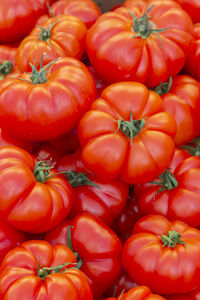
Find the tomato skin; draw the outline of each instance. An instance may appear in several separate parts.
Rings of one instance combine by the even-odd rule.
[[[67,239],[68,225],[72,225],[71,230],[72,249],[77,252],[83,263],[82,267],[80,268],[89,278],[95,299],[99,297],[115,282],[121,271],[121,258],[120,260],[122,246],[120,240],[114,232],[98,218],[92,215],[86,213],[76,217],[71,221],[65,221],[53,230],[46,233],[45,240],[49,241],[52,245],[61,244],[66,245]]]
[[[104,183],[93,175],[89,174],[86,176],[95,184],[100,188],[93,186],[88,185],[84,185],[73,188],[75,197],[70,213],[70,217],[74,217],[82,213],[87,212],[92,214],[98,217],[106,224],[110,227],[113,222],[122,212],[125,206],[127,201],[129,188],[127,184],[117,180],[109,183],[109,182]],[[79,165],[81,164],[80,151],[74,155],[67,155],[62,158],[57,164],[55,168],[59,171],[75,171],[79,174]],[[70,159],[74,157],[75,161]]]
[[[194,40],[191,49],[190,53],[188,55],[185,66],[185,70],[191,75],[199,81],[200,79],[200,58],[199,54],[200,48],[200,23],[198,23],[194,25],[194,32],[195,30]]]
[[[119,296],[117,297],[113,297],[107,298],[104,300],[127,300],[131,299],[144,300],[166,300],[164,297],[157,295],[151,293],[150,289],[146,286],[139,286],[131,289],[127,292],[123,293]]]
[[[51,178],[44,182],[37,182],[33,174],[34,168],[36,164],[37,160],[27,152],[19,148],[11,146],[0,147],[0,213],[2,218],[15,228],[31,233],[41,233],[51,229],[58,225],[69,213],[72,203],[74,195],[71,187],[63,175],[59,175]],[[50,176],[56,173],[56,170],[51,169],[49,175]]]
[[[122,262],[123,266],[127,272],[136,283],[140,285],[147,285],[154,293],[170,295],[168,294],[180,293],[182,294],[187,293],[199,287],[200,283],[200,230],[191,227],[185,223],[180,221],[169,222],[166,218],[160,215],[148,215],[139,220],[134,227],[133,234],[126,242],[123,248],[122,255]],[[178,244],[173,248],[169,248],[168,246],[164,246],[160,236],[167,235],[169,231],[175,231],[181,234],[181,240],[185,242],[188,246],[182,244]]]
[[[173,115],[174,119],[176,120],[177,126],[177,132],[174,140],[177,145],[182,145],[187,143],[199,135],[200,131],[200,125],[198,113],[200,109],[200,87],[199,83],[193,78],[189,76],[185,75],[180,75],[172,78],[172,85],[168,93],[161,96],[164,102],[164,107],[166,111]]]
[[[16,139],[16,137],[11,136],[6,132],[0,128],[0,147],[12,145],[12,146],[16,146],[22,148],[30,153],[32,152],[33,148],[33,143],[31,142],[18,139]]]
[[[93,298],[88,279],[81,271],[75,268],[73,264],[76,264],[76,258],[70,249],[63,245],[51,246],[48,242],[35,240],[26,242],[20,245],[20,247],[14,249],[9,252],[3,261],[0,270],[1,270],[0,279],[0,295],[1,299],[15,300],[24,299],[31,299],[35,300],[44,299],[51,300],[56,299],[64,300],[68,298],[75,300],[82,300],[87,299],[92,300]],[[69,264],[63,268],[63,273],[50,273],[45,279],[41,279],[36,272],[39,265],[41,269],[45,267],[48,268],[58,266],[65,263]]]
[[[101,78],[109,83],[113,83],[123,81],[135,81],[143,83],[149,87],[154,87],[167,80],[169,76],[174,76],[180,72],[184,65],[193,40],[194,31],[192,21],[188,14],[183,11],[179,5],[172,1],[165,1],[151,1],[149,3],[138,1],[126,1],[123,6],[113,11],[100,16],[96,23],[88,30],[86,41],[86,46],[88,55],[92,64]],[[167,30],[159,33],[160,39],[155,33],[151,34],[146,38],[138,36],[134,37],[136,34],[133,24],[133,18],[129,11],[131,11],[137,17],[141,17],[153,3],[155,4],[148,14],[151,18],[150,21],[154,23],[153,27],[160,28],[168,28],[170,24],[174,24]],[[160,48],[160,41],[162,46]]]
[[[46,161],[48,161],[48,165],[54,165],[60,159],[64,156],[64,154],[63,152],[58,150],[54,148],[53,148],[51,144],[46,142],[47,143],[42,144],[37,150],[34,154],[34,156],[35,156],[41,160]]]
[[[159,191],[160,187],[149,183],[147,187],[141,188],[141,192],[139,196],[139,207],[142,214],[145,215],[157,213],[162,214],[170,220],[175,220],[177,219],[187,223],[191,226],[197,227],[200,226],[200,200],[199,191],[198,180],[200,180],[200,157],[190,157],[183,160],[175,169],[173,173],[175,178],[178,182],[178,186],[171,190],[166,189],[164,192],[158,193],[155,198],[155,194]],[[156,179],[155,181],[160,181]]]
[[[0,45],[0,61],[4,60],[8,60],[12,62],[13,64],[14,66],[15,64],[15,60],[16,52],[17,48],[8,46],[9,45]]]
[[[47,29],[52,26],[48,42],[44,40],[40,40],[40,35],[42,31],[39,27],[35,27],[32,31],[20,44],[17,50],[16,55],[16,63],[20,71],[23,72],[31,71],[30,63],[37,65],[40,65],[42,55],[45,53],[44,58],[44,65],[45,65],[59,57],[72,57],[80,59],[85,49],[85,37],[87,30],[85,25],[78,17],[72,16],[67,16],[61,15],[49,19],[40,27]]]
[[[0,82],[0,127],[15,136],[25,140],[50,140],[68,132],[74,127],[80,118],[89,108],[91,104],[96,97],[96,93],[95,84],[92,77],[83,63],[73,58],[66,57],[57,60],[53,65],[50,71],[46,75],[48,81],[43,84],[32,84],[20,79],[30,80],[30,75],[24,73],[16,78],[8,78]]]
[[[15,0],[2,0],[0,3],[0,43],[8,43],[18,41],[20,40],[28,34],[35,24],[38,17],[47,12],[47,0],[38,0],[34,1],[28,0],[18,0],[18,6],[16,6]],[[49,3],[50,4],[54,1],[50,0]]]
[[[121,82],[109,86],[102,92],[101,97],[92,104],[91,108],[83,117],[80,121],[78,127],[78,135],[82,149],[82,159],[87,168],[103,181],[111,181],[120,177],[122,181],[130,184],[134,184],[147,182],[155,178],[156,174],[162,173],[169,163],[173,155],[175,148],[173,140],[176,130],[176,125],[175,121],[171,115],[163,111],[163,103],[160,97],[154,92],[150,91],[142,84],[134,82]],[[131,110],[134,120],[139,120],[144,119],[145,125],[131,143],[131,138],[127,137],[118,126],[118,120],[130,121]],[[151,147],[151,154],[148,152]],[[167,154],[164,149],[168,149]],[[162,120],[162,125],[159,121]]]
[[[76,151],[80,146],[80,145],[77,133],[77,129],[76,127],[74,128],[65,134],[54,139],[48,142],[50,142],[50,143],[53,147],[54,148],[63,152],[66,154],[68,153],[72,153]]]
[[[180,4],[183,9],[189,14],[192,19],[194,23],[196,23],[200,22],[200,1],[198,0],[176,0],[177,3]]]
[[[169,300],[199,300],[200,298],[200,290],[198,287],[198,289],[194,291],[184,295],[179,294],[167,296],[166,299]]]

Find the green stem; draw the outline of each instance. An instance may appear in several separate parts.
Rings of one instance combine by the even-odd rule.
[[[132,111],[131,109],[130,117],[130,121],[118,120],[118,127],[116,132],[119,132],[117,131],[121,130],[121,132],[129,138],[130,138],[130,144],[132,144],[133,140],[140,132],[143,128],[145,124],[145,119],[133,120]]]
[[[172,85],[172,78],[170,75],[169,80],[169,82],[162,83],[154,89],[154,93],[155,92],[159,95],[161,96],[168,93],[171,89]]]
[[[53,27],[58,21],[57,19],[56,21],[52,23],[49,27],[45,28],[41,27],[42,26],[37,26],[41,31],[39,39],[41,41],[46,41],[48,42],[51,36],[51,31]]]
[[[181,240],[181,234],[175,231],[168,231],[168,235],[163,235],[162,234],[161,239],[163,243],[163,247],[164,246],[172,248],[175,248],[177,244],[182,244],[186,246],[187,248],[188,246],[185,242]]]
[[[9,74],[13,71],[13,67],[14,67],[11,61],[5,60],[4,59],[0,65],[0,80],[3,80],[5,76]]]
[[[68,228],[67,237],[67,245],[69,249],[73,252],[77,259],[77,264],[76,268],[79,269],[80,269],[83,263],[81,258],[80,258],[78,253],[74,251],[72,247],[71,234],[71,228],[73,228],[73,226],[69,226]]]
[[[199,137],[197,137],[191,141],[188,145],[184,145],[180,147],[182,149],[188,152],[190,155],[195,156],[200,156],[200,141]]]

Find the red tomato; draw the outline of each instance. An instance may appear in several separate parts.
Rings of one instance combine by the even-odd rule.
[[[134,288],[133,288],[128,291],[129,292],[123,293],[123,292],[117,297],[106,298],[105,300],[129,300],[133,299],[138,300],[167,300],[161,296],[153,294],[151,292],[149,288],[145,286],[139,286]]]
[[[37,300],[43,299],[48,300],[56,300],[54,299],[64,300],[68,299],[75,300],[92,300],[93,298],[89,282],[85,274],[76,268],[77,263],[75,255],[72,252],[68,247],[60,245],[53,247],[47,241],[29,241],[22,244],[18,247],[10,251],[4,259],[1,265],[0,272],[0,298],[10,300],[28,299]]]
[[[2,220],[0,220],[0,239],[1,237],[0,244],[0,263],[7,253],[7,252],[16,247],[26,240],[26,237],[24,233],[17,230],[12,227],[8,224],[6,223]]]
[[[31,153],[33,149],[33,143],[31,142],[18,139],[15,137],[8,135],[6,131],[5,131],[0,128],[0,147],[12,145],[12,146],[16,146],[22,148]]]
[[[102,92],[101,97],[94,102],[91,108],[83,117],[79,123],[78,128],[79,139],[82,147],[82,159],[87,168],[93,172],[96,176],[105,181],[110,181],[119,177],[125,182],[130,184],[143,183],[147,182],[155,178],[159,174],[163,172],[168,165],[173,155],[175,148],[173,138],[176,133],[176,125],[175,121],[171,115],[163,110],[163,102],[159,96],[154,92],[149,90],[142,84],[134,82],[123,82],[109,86]]]
[[[4,60],[8,60],[12,62],[13,65],[15,65],[15,60],[16,52],[17,48],[8,46],[9,45],[0,45],[0,61]]]
[[[50,140],[50,143],[54,148],[63,152],[65,152],[65,154],[73,152],[77,150],[80,146],[78,137],[77,133],[77,129],[76,127],[74,128],[65,134],[56,138],[52,140]]]
[[[99,8],[96,3],[91,0],[59,0],[51,6],[51,11],[55,17],[56,16],[63,14],[64,15],[71,15],[79,17],[85,24],[87,28],[90,28],[96,21],[101,14],[101,12]]]
[[[198,289],[190,293],[183,295],[181,294],[177,295],[171,295],[166,297],[167,300],[200,300],[200,288],[198,288]]]
[[[200,226],[200,189],[198,183],[200,179],[200,157],[190,157],[185,159],[177,166],[173,172],[166,170],[160,177],[154,181],[157,185],[152,183],[144,188],[140,188],[141,192],[139,196],[139,207],[142,214],[145,215],[157,213],[161,214],[165,216],[170,220],[181,220],[189,224],[189,225],[197,227]]]
[[[200,23],[198,23],[194,25],[195,35],[195,39],[192,45],[190,52],[189,52],[185,66],[185,70],[199,81],[200,79],[200,54],[199,56],[200,48]]]
[[[58,149],[53,148],[51,144],[46,142],[47,143],[43,143],[35,153],[33,153],[36,157],[43,161],[47,161],[48,165],[55,165],[55,163],[61,159],[64,155],[64,153],[63,152],[58,150]]]
[[[86,67],[88,68],[88,69],[92,75],[95,81],[96,85],[97,94],[97,98],[100,97],[101,94],[104,89],[108,86],[97,74],[93,66],[91,65],[90,65]]]
[[[78,215],[73,221],[65,221],[56,228],[46,234],[45,239],[53,245],[59,244],[68,245],[69,247],[70,240],[70,236],[67,236],[69,225],[71,225],[71,240],[72,248],[76,253],[77,251],[78,261],[82,265],[80,269],[87,275],[90,281],[94,296],[96,298],[100,297],[115,281],[121,272],[121,263],[120,259],[121,251],[121,242],[115,233],[97,217],[89,214]]]
[[[200,0],[174,0],[179,4],[180,4],[183,9],[189,14],[192,19],[194,23],[196,23],[200,22]]]
[[[47,140],[55,138],[70,131],[76,124],[80,118],[89,108],[96,96],[95,84],[91,75],[85,66],[79,61],[73,58],[62,58],[51,64],[52,68],[48,71],[47,66],[40,69],[39,74],[36,74],[36,69],[34,69],[32,75],[25,73],[16,78],[9,78],[0,82],[0,126],[9,133],[19,138],[29,140]]]
[[[24,39],[19,46],[16,53],[16,63],[22,73],[23,72],[30,71],[31,69],[30,63],[37,65],[40,64],[42,55],[45,53],[44,60],[44,65],[45,65],[59,57],[74,57],[80,59],[84,52],[85,48],[85,37],[87,30],[85,25],[78,17],[72,16],[66,16],[63,15],[51,18],[44,23],[40,26],[36,26],[32,31],[29,36]]]
[[[96,23],[89,30],[87,36],[87,52],[92,64],[101,78],[109,83],[124,81],[135,81],[143,83],[150,87],[154,87],[167,80],[169,76],[173,76],[179,73],[183,67],[192,43],[194,32],[192,20],[186,12],[182,10],[180,6],[173,1],[143,1],[128,0],[124,3],[124,7],[120,7],[113,11],[100,16]]]
[[[0,43],[8,43],[18,41],[27,35],[34,26],[38,17],[47,12],[47,2],[52,3],[52,0],[33,0],[35,1],[29,0],[17,0],[17,4],[15,0],[1,0],[0,3]]]
[[[118,180],[114,181],[110,183],[108,182],[104,183],[93,175],[86,174],[79,171],[79,167],[76,167],[80,161],[80,153],[78,158],[78,152],[75,156],[75,161],[71,161],[72,155],[67,155],[61,159],[58,163],[55,168],[59,171],[66,171],[67,179],[74,189],[75,198],[70,213],[70,217],[74,217],[82,213],[87,212],[92,214],[98,217],[106,224],[110,226],[113,222],[122,212],[126,204],[129,189],[128,185]],[[76,165],[76,161],[78,162]]]
[[[69,213],[72,203],[74,195],[71,187],[63,175],[52,176],[57,173],[56,170],[50,169],[48,167],[45,163],[38,161],[27,152],[19,148],[11,146],[0,147],[0,213],[1,217],[14,227],[20,230],[32,233],[40,233],[51,229],[58,225]]]
[[[170,83],[164,83],[159,86],[154,90],[161,96],[164,102],[164,107],[166,111],[172,114],[177,124],[177,132],[174,140],[177,145],[185,144],[200,134],[200,123],[199,119],[200,103],[200,86],[198,82],[190,76],[184,75],[180,75],[170,79]]]
[[[154,293],[170,295],[169,294],[179,293],[183,294],[191,291],[200,286],[200,230],[191,227],[185,223],[180,221],[170,222],[164,217],[160,215],[149,215],[140,219],[136,224],[133,231],[133,235],[127,240],[123,248],[122,255],[122,262],[123,266],[132,279],[139,285],[147,285]]]

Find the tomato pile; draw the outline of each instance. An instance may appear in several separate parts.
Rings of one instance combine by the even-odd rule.
[[[0,300],[200,300],[200,53],[200,0],[127,0],[103,14],[100,9],[102,1],[84,0],[0,0],[0,258]]]

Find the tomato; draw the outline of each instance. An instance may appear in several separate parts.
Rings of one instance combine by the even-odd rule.
[[[15,60],[16,52],[17,48],[8,46],[9,45],[0,45],[0,61],[4,60],[8,60],[12,62],[13,65],[15,65]]]
[[[99,8],[96,3],[91,0],[60,0],[56,2],[51,6],[51,11],[55,17],[56,16],[63,14],[64,15],[71,15],[79,17],[85,24],[87,28],[90,28],[96,21],[101,14],[101,12]]]
[[[53,148],[51,144],[47,142],[41,145],[34,154],[36,157],[43,161],[47,161],[48,165],[53,165],[58,161],[64,156],[64,154],[63,152],[58,150],[58,149]]]
[[[10,300],[28,299],[37,300],[43,299],[50,300],[56,300],[54,299],[64,300],[68,299],[75,300],[92,300],[93,298],[89,282],[85,274],[76,268],[77,264],[76,258],[70,249],[63,245],[51,246],[47,241],[29,241],[22,244],[8,253],[1,264],[0,273],[0,298]]]
[[[194,25],[195,36],[193,37],[195,38],[191,48],[191,50],[187,58],[187,60],[185,66],[185,70],[195,78],[199,81],[200,79],[200,57],[199,53],[200,49],[200,23],[198,23]]]
[[[192,226],[196,227],[200,226],[200,192],[198,182],[200,179],[200,157],[190,157],[185,159],[177,166],[173,172],[166,170],[160,177],[150,184],[145,188],[141,188],[141,192],[139,196],[139,207],[142,214],[146,215],[154,213],[158,213],[164,215],[170,220],[181,220],[187,223]]]
[[[26,237],[24,233],[17,230],[12,227],[7,223],[2,220],[0,220],[0,238],[1,236],[0,245],[0,262],[1,262],[3,258],[4,258],[8,251],[12,250],[11,249],[16,247],[26,240]]]
[[[101,97],[94,102],[90,109],[79,122],[78,129],[79,140],[82,147],[82,159],[87,168],[93,172],[96,176],[105,181],[109,181],[114,180],[119,177],[125,182],[132,184],[148,182],[153,179],[167,167],[173,155],[175,148],[173,138],[176,133],[176,125],[175,121],[171,115],[164,111],[162,99],[154,92],[150,91],[142,84],[134,82],[123,82],[109,86],[102,92]]]
[[[149,288],[145,286],[139,286],[134,288],[133,288],[128,291],[129,292],[123,293],[123,292],[117,297],[106,298],[106,300],[127,300],[131,299],[144,300],[167,300],[161,296],[153,294],[151,292]]]
[[[97,98],[100,97],[100,96],[102,92],[108,85],[100,78],[99,77],[96,72],[93,66],[91,65],[90,65],[86,67],[88,68],[88,69],[92,75],[95,81],[96,85],[97,94]]]
[[[27,152],[19,148],[12,146],[0,147],[0,213],[1,217],[11,225],[17,229],[32,233],[40,233],[51,229],[58,225],[69,213],[73,199],[73,190],[63,175],[59,175],[53,176],[57,171],[49,168],[45,163],[38,161]]]
[[[184,75],[180,75],[170,79],[170,83],[164,83],[157,87],[154,91],[161,95],[164,103],[164,107],[166,111],[172,114],[177,124],[177,132],[174,140],[177,145],[185,144],[196,137],[200,132],[199,112],[200,108],[200,86],[198,82],[190,76]]]
[[[180,72],[184,65],[193,40],[194,33],[192,20],[185,11],[183,11],[179,5],[172,1],[142,1],[128,0],[124,3],[124,7],[120,7],[113,11],[100,16],[96,23],[89,29],[86,41],[88,55],[92,64],[101,78],[109,83],[124,81],[135,81],[143,83],[150,87],[154,87],[167,80],[169,76],[174,76]]]
[[[74,128],[65,134],[54,139],[49,141],[50,143],[54,148],[63,152],[65,152],[65,154],[73,152],[77,150],[80,146],[78,137],[77,133],[77,129],[76,127]]]
[[[95,84],[90,74],[85,66],[79,61],[73,58],[62,58],[52,63],[52,68],[48,71],[48,66],[40,68],[39,74],[33,69],[32,75],[25,73],[16,78],[9,78],[0,82],[0,127],[16,137],[27,140],[47,140],[55,138],[70,131],[76,124],[80,118],[89,108],[96,96]]]
[[[15,146],[22,148],[31,153],[33,149],[33,143],[29,141],[26,141],[18,139],[17,138],[10,135],[4,130],[3,131],[0,127],[0,147],[12,145]]]
[[[47,12],[47,0],[34,0],[36,1],[28,0],[17,0],[17,6],[15,0],[1,0],[0,3],[0,43],[8,43],[18,41],[27,35],[34,26],[38,17]],[[52,0],[49,0],[50,5],[52,2]]]
[[[113,222],[122,212],[125,206],[128,196],[129,188],[127,184],[117,180],[109,183],[109,182],[104,183],[93,175],[84,173],[79,171],[79,167],[75,168],[79,163],[81,157],[76,154],[74,155],[75,161],[71,161],[72,155],[67,155],[60,160],[55,167],[59,171],[67,171],[67,179],[74,189],[75,199],[73,203],[72,208],[70,212],[70,217],[75,217],[75,216],[85,212],[88,212],[98,217],[106,224],[110,226]],[[76,161],[78,162],[76,165]]]
[[[115,281],[118,277],[121,271],[121,262],[120,258],[121,252],[121,242],[115,233],[97,217],[86,213],[76,217],[73,221],[65,221],[56,228],[45,235],[45,239],[53,245],[60,244],[69,245],[71,241],[73,251],[77,253],[78,261],[82,265],[80,269],[86,274],[89,278],[94,295],[94,299],[100,297]],[[71,225],[71,240],[69,233],[69,225]]]
[[[44,23],[40,26],[36,26],[32,31],[20,44],[17,50],[16,55],[16,63],[22,73],[23,72],[30,71],[31,69],[30,63],[37,65],[40,64],[41,58],[45,52],[44,61],[44,65],[45,65],[59,57],[74,57],[80,59],[84,52],[85,48],[85,37],[87,30],[85,25],[78,17],[72,16],[66,16],[62,15],[55,17],[51,18]]]
[[[148,215],[139,220],[134,227],[132,236],[127,240],[123,248],[122,255],[122,262],[123,266],[132,279],[139,285],[147,285],[154,293],[170,295],[169,294],[179,293],[183,294],[191,291],[200,286],[200,230],[191,227],[185,223],[180,221],[169,222],[166,218],[160,215]]]
[[[171,295],[166,297],[167,300],[200,300],[200,288],[198,288],[198,289],[194,291],[184,295],[178,294],[180,295]]]
[[[177,3],[180,4],[183,9],[189,14],[192,19],[194,23],[196,23],[200,22],[200,1],[198,0],[176,0]]]

